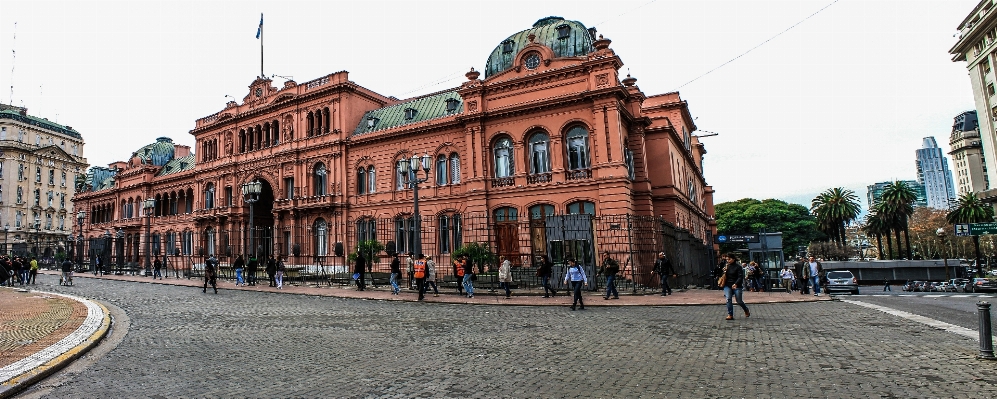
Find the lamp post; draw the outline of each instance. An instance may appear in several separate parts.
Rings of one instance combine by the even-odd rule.
[[[146,240],[145,251],[145,276],[151,276],[151,266],[152,266],[150,258],[151,246],[151,217],[156,204],[155,198],[148,198],[143,201],[143,209],[147,220],[145,236]]]
[[[258,201],[262,185],[258,180],[254,180],[254,181],[246,183],[242,185],[242,194],[243,192],[245,202],[249,204],[249,226],[248,231],[249,237],[250,253],[254,258],[256,255],[256,251],[253,233],[254,204]]]
[[[110,267],[110,253],[111,249],[112,235],[108,228],[103,236],[104,240],[104,245],[100,255],[98,255],[101,261],[101,273],[106,274]]]
[[[3,249],[4,254],[8,254],[9,256],[8,247],[8,235],[10,228],[9,223],[8,223],[4,225],[4,229],[5,235]]]
[[[77,263],[83,263],[83,239],[84,241],[83,225],[86,215],[86,211],[81,211],[76,214],[79,228],[78,231],[78,238],[77,259]]]
[[[38,252],[38,244],[40,240],[40,217],[36,216],[34,220],[34,227],[35,231],[34,240],[34,244],[32,250],[32,255],[37,258]]]
[[[413,209],[415,224],[415,235],[413,252],[418,255],[423,253],[421,239],[421,217],[419,211],[419,202],[418,185],[427,181],[429,177],[429,172],[431,165],[431,157],[425,152],[421,158],[417,155],[413,155],[411,159],[400,161],[398,165],[400,172],[404,175],[409,176],[409,185],[413,190],[414,207]],[[421,168],[427,176],[422,179],[418,179],[418,171],[420,167],[421,160]]]
[[[946,242],[948,241],[947,232],[944,227],[936,229],[936,235],[942,240],[943,248]],[[947,262],[948,253],[943,254],[943,259],[945,270],[946,276],[946,280],[950,279],[948,263]]]

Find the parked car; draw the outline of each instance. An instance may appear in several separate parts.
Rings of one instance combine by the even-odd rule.
[[[828,283],[826,287],[829,293],[837,291],[847,291],[854,295],[860,294],[857,279],[850,271],[844,270],[835,270],[833,271],[828,271],[826,276],[828,280]]]
[[[970,292],[977,293],[975,292],[997,291],[997,279],[983,278],[974,278],[971,283]]]
[[[934,289],[935,292],[955,292],[955,286],[951,284],[952,283],[945,281],[947,282],[940,282],[935,284]]]
[[[915,289],[914,288],[916,282],[912,281],[907,281],[902,287],[902,291],[906,291],[911,292]]]
[[[913,292],[926,292],[925,290],[927,283],[926,281],[915,281],[913,285]]]
[[[951,284],[955,290],[954,292],[966,292],[967,285],[970,281],[969,279],[959,278],[949,280]]]

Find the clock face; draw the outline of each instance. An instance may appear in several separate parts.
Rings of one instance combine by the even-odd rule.
[[[260,97],[262,96],[263,92],[262,88],[257,88],[255,91],[255,93],[256,97]]]
[[[529,69],[536,69],[539,65],[541,60],[539,54],[535,53],[530,53],[532,54],[527,55],[525,59],[525,66]]]

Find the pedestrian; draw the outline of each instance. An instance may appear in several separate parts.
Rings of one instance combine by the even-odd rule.
[[[274,281],[277,289],[282,289],[283,281],[284,276],[286,272],[286,268],[283,259],[277,259],[275,266],[275,272]]]
[[[67,258],[62,262],[61,266],[61,270],[60,285],[72,285],[72,281],[73,263]]]
[[[610,294],[613,294],[613,299],[619,299],[619,295],[616,286],[615,281],[616,277],[619,272],[619,264],[615,259],[611,258],[609,252],[604,252],[604,257],[602,267],[602,273],[606,279],[606,292],[604,296],[604,300],[610,300]]]
[[[788,265],[785,265],[783,270],[781,271],[780,276],[781,277],[787,293],[792,293],[792,284],[795,278],[792,270],[790,270]]]
[[[390,274],[389,281],[392,287],[392,295],[398,295],[400,290],[399,286],[398,281],[401,275],[399,254],[396,252],[390,264]]]
[[[410,290],[413,289],[414,278],[412,273],[414,261],[415,261],[413,252],[408,252],[406,261],[407,266],[406,271],[407,269],[408,281],[408,286]]]
[[[794,265],[794,273],[797,279],[797,284],[801,295],[809,295],[809,267],[803,257],[798,257],[798,261]]]
[[[276,264],[277,263],[275,257],[271,254],[268,258],[265,271],[268,276],[269,283],[269,287],[275,287],[277,286],[275,278],[276,273],[277,269]]]
[[[664,251],[659,252],[657,260],[655,262],[652,272],[658,274],[660,281],[661,295],[662,297],[673,293],[668,283],[668,277],[677,277],[670,261]]]
[[[236,286],[245,286],[243,275],[245,268],[245,260],[243,259],[243,255],[239,255],[236,259],[233,266],[235,270],[236,276]]]
[[[22,274],[22,269],[24,268],[23,263],[21,258],[17,257],[14,261],[13,266],[14,278],[12,281],[12,286],[15,278],[19,285],[23,285]]]
[[[892,292],[890,282],[887,278],[885,281],[884,279],[884,287],[883,292],[888,291]]]
[[[474,289],[473,285],[474,275],[474,266],[472,261],[465,255],[462,260],[463,268],[464,266],[464,274],[462,284],[466,293],[468,298],[474,298]]]
[[[206,293],[206,288],[210,285],[213,289],[215,294],[217,294],[217,259],[213,255],[208,258],[205,264],[204,273],[204,284],[202,289],[202,293]]]
[[[464,269],[464,265],[462,257],[458,256],[452,261],[453,265],[453,274],[457,282],[457,288],[459,294],[463,295],[463,278],[465,274]]]
[[[354,278],[356,282],[358,292],[359,291],[364,291],[365,289],[364,277],[366,260],[363,255],[358,249],[357,256],[355,260],[354,273]]]
[[[30,281],[31,270],[35,270],[37,274],[38,267],[38,263],[37,258],[33,256],[27,267],[22,267],[22,274],[23,284],[28,284]]]
[[[510,284],[513,282],[511,271],[511,262],[504,256],[499,256],[500,264],[498,272],[498,279],[500,283],[500,288],[504,289],[506,294],[505,298],[510,300],[511,296]]]
[[[97,276],[100,271],[101,273],[102,269],[101,264],[101,260],[99,256],[98,256],[94,258],[94,265],[93,272],[94,276]]]
[[[250,286],[255,286],[257,282],[257,278],[259,262],[255,255],[251,255],[248,263],[246,268],[247,270],[247,276],[246,280]]]
[[[746,284],[748,291],[752,292],[756,291],[755,281],[754,277],[756,273],[757,269],[757,264],[753,261],[744,264],[745,274],[747,279]]]
[[[541,278],[544,290],[544,298],[548,298],[556,295],[557,291],[550,285],[551,277],[553,273],[553,264],[550,259],[549,255],[540,256],[538,271],[537,269],[537,276]]]
[[[432,286],[434,293],[434,297],[439,297],[439,292],[436,283],[436,265],[431,256],[427,254],[426,259],[427,268],[426,283],[426,291],[428,291],[428,287]]]
[[[574,294],[572,304],[570,308],[573,312],[576,308],[576,304],[580,306],[580,310],[584,310],[584,303],[582,297],[581,291],[583,284],[588,286],[587,277],[583,269],[574,258],[568,261],[568,268],[565,275],[564,284],[568,284],[570,283]]]
[[[37,260],[33,259],[29,267],[27,279],[30,284],[34,285],[36,281],[36,277],[39,270],[39,266]]]
[[[819,296],[821,289],[821,276],[823,272],[823,268],[821,263],[816,260],[812,255],[809,259],[807,266],[809,272],[808,276],[810,280],[809,282],[813,288],[814,296]]]
[[[732,300],[736,299],[737,303],[743,310],[746,318],[751,316],[748,308],[744,303],[742,297],[742,291],[745,280],[745,272],[741,265],[737,262],[736,256],[732,254],[725,255],[727,263],[718,282],[718,286],[723,287],[726,303],[727,315],[725,320],[733,320],[733,307]]]
[[[424,299],[426,275],[427,275],[427,263],[423,254],[419,254],[417,258],[413,263],[413,268],[411,272],[415,280],[415,283],[418,290],[418,300],[421,301]]]
[[[154,257],[153,268],[153,272],[154,270],[153,278],[156,279],[157,277],[162,280],[162,275],[161,271],[163,266],[163,264],[158,255]]]

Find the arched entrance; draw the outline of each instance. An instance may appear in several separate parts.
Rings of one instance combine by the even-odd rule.
[[[266,179],[258,178],[255,180],[261,183],[261,189],[257,200],[252,206],[252,224],[250,233],[244,243],[244,253],[251,255],[255,254],[261,259],[267,258],[274,250],[274,220],[273,215],[274,195],[273,188]],[[249,209],[247,209],[246,222],[248,227],[250,220]]]

